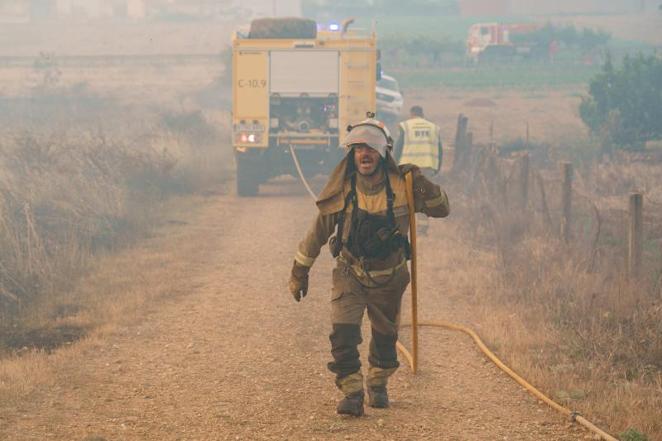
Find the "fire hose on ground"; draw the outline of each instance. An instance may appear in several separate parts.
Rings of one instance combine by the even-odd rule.
[[[416,222],[414,210],[413,187],[413,179],[411,173],[405,174],[410,225],[411,259],[410,267],[411,279],[411,296],[412,320],[410,324],[402,324],[401,327],[411,327],[412,333],[412,349],[411,353],[399,340],[396,346],[406,359],[413,373],[416,374],[418,369],[418,327],[433,327],[462,332],[470,336],[484,355],[531,394],[548,405],[555,410],[564,415],[569,417],[572,422],[576,422],[595,434],[599,435],[603,440],[612,441],[618,441],[618,439],[600,429],[577,412],[564,407],[548,397],[529,383],[500,360],[484,343],[475,331],[465,326],[459,324],[441,321],[418,321],[417,288],[418,288],[417,277],[416,228]],[[301,181],[313,200],[318,199],[307,181],[300,166],[294,147],[290,145],[290,152]]]

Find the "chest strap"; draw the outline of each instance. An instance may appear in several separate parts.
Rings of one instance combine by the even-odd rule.
[[[343,238],[346,211],[351,201],[354,207],[358,206],[356,192],[356,176],[354,173],[351,177],[351,189],[345,198],[344,204],[343,208],[338,217],[337,224],[337,231],[335,239],[332,244],[331,252],[333,257],[336,258],[340,255],[343,245],[342,236]],[[357,210],[353,210],[354,213]]]

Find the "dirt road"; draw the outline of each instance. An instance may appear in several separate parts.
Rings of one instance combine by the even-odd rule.
[[[268,185],[263,197],[242,199],[222,194],[202,199],[196,209],[159,230],[153,238],[112,258],[99,270],[106,275],[92,276],[85,283],[103,279],[114,280],[114,290],[131,290],[132,295],[160,299],[140,305],[121,326],[109,327],[47,359],[46,379],[27,396],[10,406],[0,400],[0,440],[319,440],[573,440],[591,437],[536,401],[482,357],[466,336],[428,329],[421,330],[421,372],[414,377],[404,363],[391,385],[392,407],[387,410],[367,409],[366,417],[358,419],[337,417],[334,407],[339,396],[325,362],[329,361],[329,307],[331,258],[325,248],[312,273],[310,294],[301,304],[296,304],[286,291],[286,282],[296,244],[311,221],[315,208],[291,180]],[[421,312],[423,318],[456,319],[468,318],[467,302],[462,301],[462,275],[454,281],[454,241],[448,236],[451,221],[433,223],[427,242],[421,244],[422,277]],[[402,339],[407,343],[408,331],[404,330]]]

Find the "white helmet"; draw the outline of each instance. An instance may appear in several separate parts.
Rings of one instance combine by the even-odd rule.
[[[361,144],[365,144],[374,149],[384,158],[386,157],[386,152],[392,150],[393,142],[388,128],[380,121],[374,118],[375,114],[371,112],[367,113],[368,118],[353,126],[348,126],[348,133],[343,144],[348,150],[354,145]]]

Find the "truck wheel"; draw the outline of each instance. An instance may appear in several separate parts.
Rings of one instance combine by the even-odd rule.
[[[245,197],[256,196],[259,191],[258,169],[251,162],[237,158],[236,182],[237,190],[237,195],[241,197]]]

